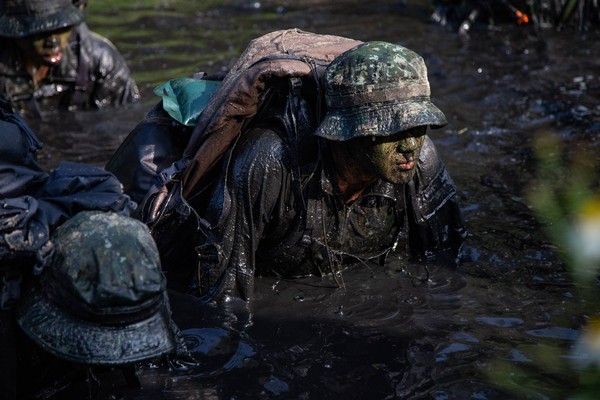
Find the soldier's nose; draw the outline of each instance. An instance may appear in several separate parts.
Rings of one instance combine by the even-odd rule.
[[[418,146],[418,142],[416,138],[414,137],[408,137],[400,142],[397,147],[397,152],[401,153],[405,153],[412,152],[416,150]]]

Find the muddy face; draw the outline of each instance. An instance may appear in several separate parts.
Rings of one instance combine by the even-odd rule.
[[[71,27],[59,30],[30,36],[18,40],[17,43],[24,57],[32,63],[36,65],[40,65],[53,66],[59,64],[62,59],[65,50],[68,43]]]
[[[426,126],[421,126],[389,136],[356,138],[348,142],[350,153],[354,155],[357,163],[364,171],[388,182],[395,184],[406,184],[412,179],[420,152],[423,145],[427,128]]]

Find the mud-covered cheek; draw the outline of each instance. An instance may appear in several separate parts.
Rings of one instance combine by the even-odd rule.
[[[60,37],[60,45],[63,50],[67,47],[70,34],[68,31],[67,33],[61,34]]]
[[[372,165],[377,166],[382,166],[390,163],[393,157],[394,150],[394,146],[389,144],[380,144],[368,150],[368,157]]]
[[[34,41],[33,40],[31,47],[29,48],[32,48],[35,54],[43,54],[44,50],[44,39],[39,39]]]
[[[421,151],[424,144],[425,138],[425,136],[424,136],[420,138],[420,140],[418,148],[416,152],[417,159],[419,158],[420,154]]]
[[[390,174],[394,170],[394,166],[396,163],[396,148],[395,144],[389,143],[380,144],[376,150],[372,154],[372,163],[378,171],[385,171],[384,174]]]

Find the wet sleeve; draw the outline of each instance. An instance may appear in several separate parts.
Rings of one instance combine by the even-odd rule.
[[[90,32],[92,44],[91,43],[94,85],[91,101],[99,108],[110,106],[116,106],[131,103],[138,102],[140,98],[139,90],[123,57],[112,43],[105,38],[93,32]]]
[[[461,248],[467,234],[466,228],[459,205],[455,186],[432,141],[427,137],[420,156],[416,177],[409,185],[410,208],[413,216],[410,220],[409,235],[411,250],[415,253],[448,265],[457,265]]]
[[[200,257],[199,268],[199,284],[201,293],[206,300],[236,297],[247,300],[252,296],[255,270],[255,253],[276,205],[282,197],[283,181],[286,170],[282,161],[282,146],[277,134],[267,130],[256,130],[248,135],[246,140],[237,144],[226,171],[227,179],[222,179],[213,192],[205,216],[212,225],[203,244],[197,249]]]

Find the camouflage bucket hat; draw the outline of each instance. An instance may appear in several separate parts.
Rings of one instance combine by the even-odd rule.
[[[121,365],[157,357],[175,350],[174,326],[170,318],[165,279],[161,271],[157,248],[146,226],[137,220],[114,213],[92,212],[81,212],[59,227],[53,237],[55,252],[52,262],[40,278],[41,284],[28,293],[17,307],[17,322],[28,337],[45,350],[57,357],[73,362],[90,365]]]
[[[75,25],[83,21],[84,17],[77,7],[73,5],[72,0],[2,0],[0,3],[0,36],[14,38],[18,38],[32,35],[44,32],[49,32]]]
[[[343,141],[362,136],[388,136],[414,127],[427,125],[436,128],[447,125],[445,115],[430,101],[430,90],[425,63],[420,55],[402,46],[385,42],[368,42],[359,45],[343,53],[333,60],[324,73],[325,100],[329,110],[314,134],[335,141]]]

